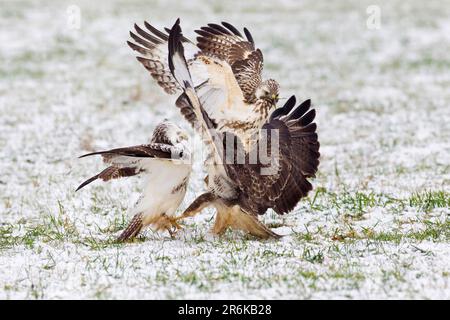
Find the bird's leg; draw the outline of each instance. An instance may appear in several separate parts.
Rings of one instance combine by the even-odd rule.
[[[209,192],[201,195],[194,200],[189,207],[185,210],[181,216],[175,218],[175,222],[176,221],[189,217],[193,217],[200,212],[205,208],[210,205],[213,200],[215,200],[215,196],[211,193]]]

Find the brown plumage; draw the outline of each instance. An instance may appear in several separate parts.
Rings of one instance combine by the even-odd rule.
[[[167,59],[164,50],[162,50],[160,45],[167,41],[167,35],[155,29],[145,21],[145,26],[149,32],[145,31],[136,24],[134,25],[136,34],[130,30],[130,36],[138,44],[128,41],[127,42],[130,48],[145,56],[143,57],[137,57],[137,60],[149,71],[151,75],[164,90],[169,94],[173,94],[179,91],[179,86],[171,74],[167,67]]]
[[[100,179],[104,181],[108,181],[114,179],[125,177],[133,176],[139,173],[140,172],[136,170],[136,168],[127,167],[123,168],[113,166],[109,166],[111,167],[108,167],[98,174],[88,179],[81,184],[80,185],[76,190],[77,191],[89,184],[97,179]]]
[[[279,214],[284,214],[293,210],[301,198],[305,197],[312,188],[308,178],[315,177],[319,163],[319,144],[314,121],[315,115],[315,110],[310,108],[310,100],[306,100],[291,112],[295,104],[295,99],[293,95],[283,107],[274,112],[269,121],[263,126],[262,130],[268,133],[260,136],[253,150],[246,152],[237,137],[229,133],[225,133],[223,141],[224,145],[223,151],[226,151],[225,140],[235,138],[233,161],[224,161],[225,170],[229,179],[233,181],[237,196],[233,199],[223,199],[219,193],[206,193],[197,198],[185,211],[182,217],[188,217],[193,216],[208,206],[214,206],[217,210],[217,217],[213,230],[215,234],[220,234],[228,227],[243,230],[261,238],[275,238],[279,237],[255,218],[248,217],[264,214],[270,208]],[[267,156],[271,158],[271,134],[277,135],[276,139],[279,144],[277,161],[278,165],[273,172],[264,173],[264,169],[269,169],[273,163],[264,163],[260,158],[255,164],[250,162],[250,153],[259,154],[259,147],[267,145]],[[236,160],[239,153],[245,154],[245,160],[242,164]]]

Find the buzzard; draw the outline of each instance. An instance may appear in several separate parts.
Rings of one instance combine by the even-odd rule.
[[[223,21],[221,25],[211,23],[195,31],[198,35],[196,44],[184,37],[180,38],[186,48],[186,57],[189,70],[199,98],[216,129],[230,131],[239,136],[245,146],[249,147],[251,138],[266,120],[270,111],[276,107],[279,93],[279,85],[274,79],[262,80],[263,62],[263,55],[260,49],[256,48],[253,37],[248,30],[244,27],[244,35],[232,25]],[[168,63],[168,42],[170,29],[159,30],[147,22],[144,22],[144,28],[134,25],[135,32],[130,31],[130,35],[134,42],[127,42],[131,48],[142,55],[136,58],[150,73],[160,86],[169,94],[179,94],[176,104],[186,119],[196,128],[201,127],[183,90],[171,73]]]
[[[169,34],[169,66],[172,74],[182,89],[200,126],[213,150],[212,169],[210,173],[210,185],[207,192],[198,197],[185,211],[180,218],[192,216],[209,206],[215,206],[217,213],[213,232],[220,235],[229,227],[243,230],[261,238],[280,237],[258,220],[258,215],[262,215],[270,208],[280,215],[292,210],[301,198],[305,196],[313,188],[308,178],[314,177],[319,165],[319,145],[315,121],[315,109],[310,109],[311,103],[308,99],[296,107],[295,95],[291,97],[282,108],[276,109],[264,123],[254,142],[248,147],[234,131],[219,127],[203,105],[208,105],[209,97],[200,97],[201,90],[195,87],[184,53],[183,38],[178,19]],[[262,160],[261,149],[265,149],[270,161]],[[228,141],[233,142],[230,150]],[[232,154],[231,162],[227,157]]]
[[[184,198],[191,171],[190,153],[188,135],[176,125],[168,121],[164,121],[155,128],[149,144],[120,148],[85,154],[79,158],[95,155],[101,155],[105,163],[109,165],[106,169],[82,183],[77,189],[78,190],[98,179],[105,181],[130,176],[141,175],[146,177],[144,190],[132,212],[132,220],[118,238],[119,241],[125,241],[134,238],[144,228],[150,225],[154,226],[156,230],[167,230],[171,236],[180,228],[174,217],[175,212]]]

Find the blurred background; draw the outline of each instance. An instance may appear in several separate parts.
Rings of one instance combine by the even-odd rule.
[[[0,18],[0,251],[0,282],[7,288],[0,297],[42,298],[63,297],[139,297],[139,291],[149,298],[256,297],[316,298],[331,297],[449,297],[448,276],[449,236],[450,146],[450,1],[155,1],[150,0],[112,1],[1,1]],[[195,40],[195,29],[212,22],[228,21],[240,29],[247,26],[264,55],[264,75],[278,80],[283,98],[295,94],[299,100],[311,98],[316,108],[322,157],[314,193],[289,217],[265,216],[265,222],[278,225],[281,233],[297,232],[271,248],[280,258],[276,268],[267,270],[264,263],[274,266],[270,257],[256,254],[251,269],[263,282],[245,274],[245,264],[227,265],[231,277],[220,278],[225,269],[210,268],[212,274],[194,273],[210,259],[200,243],[211,224],[212,211],[200,216],[175,245],[165,244],[161,236],[149,235],[148,242],[128,249],[136,256],[145,257],[129,275],[130,267],[103,270],[98,259],[112,259],[119,252],[117,246],[97,241],[111,238],[126,222],[126,209],[133,205],[141,189],[135,179],[96,186],[77,194],[73,192],[77,185],[102,167],[98,159],[80,160],[76,157],[88,151],[144,143],[158,122],[167,117],[190,130],[174,106],[175,97],[166,95],[137,61],[134,52],[125,44],[134,23],[142,25],[145,20],[158,27],[170,27],[179,16],[186,37]],[[438,250],[428,258],[413,260],[416,251],[410,247],[391,265],[383,259],[399,252],[398,242],[388,242],[379,259],[369,254],[347,264],[351,274],[362,275],[337,280],[328,274],[344,267],[340,255],[326,257],[325,264],[314,265],[299,258],[306,248],[323,253],[336,243],[332,236],[377,242],[362,231],[368,228],[374,232],[398,232],[400,243],[411,241],[402,237],[407,231],[427,229],[425,221],[440,222],[435,238],[424,238],[423,250]],[[154,248],[168,246],[175,256],[190,257],[197,249],[199,259],[187,260],[178,273],[163,260],[154,260]],[[202,163],[197,160],[186,204],[202,191]],[[151,292],[137,281],[150,262],[156,267],[148,277],[147,286],[162,288]],[[228,257],[226,243],[220,242],[214,255]],[[311,242],[301,236],[321,227]],[[174,289],[165,287],[173,278],[182,284]],[[251,242],[249,250],[262,250],[263,244]],[[248,246],[239,237],[229,236],[240,246]],[[125,267],[131,258],[121,251],[123,262]],[[301,265],[288,272],[286,265]],[[419,205],[414,207],[415,195],[419,195]],[[179,276],[193,273],[195,279]],[[412,266],[402,273],[404,263]],[[125,282],[137,286],[135,292]],[[92,252],[94,246],[105,251]],[[226,262],[211,262],[220,267]],[[282,256],[285,249],[293,255]],[[347,215],[360,217],[350,221]],[[358,241],[349,252],[361,245]]]

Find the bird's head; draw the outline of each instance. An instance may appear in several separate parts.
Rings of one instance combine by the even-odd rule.
[[[166,119],[159,124],[155,129],[153,133],[152,142],[159,142],[168,143],[174,145],[180,143],[189,141],[189,137],[187,132],[182,129],[174,123]]]
[[[279,86],[278,82],[272,79],[268,79],[260,84],[256,90],[255,94],[257,99],[263,99],[270,102],[272,106],[274,106],[275,107],[278,101],[279,97]]]

